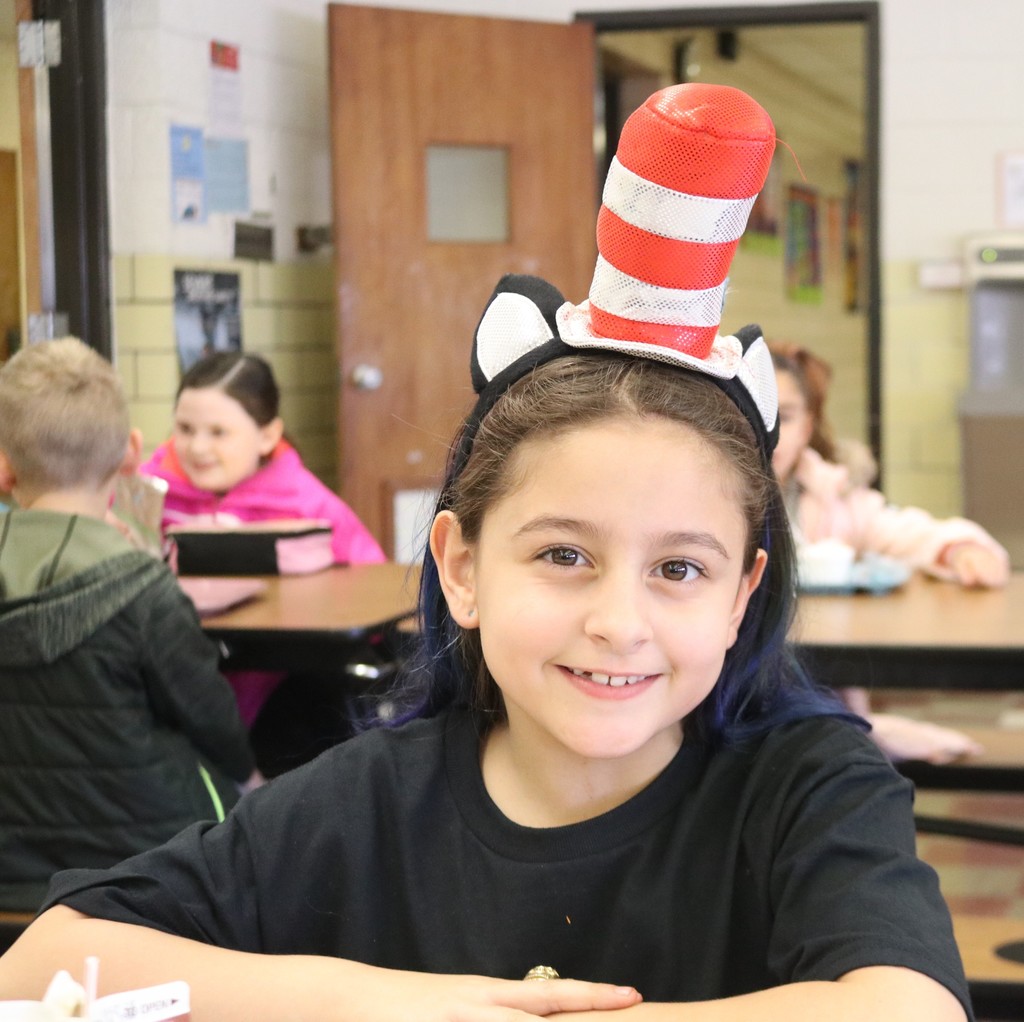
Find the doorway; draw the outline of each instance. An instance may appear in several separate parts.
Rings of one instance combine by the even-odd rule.
[[[828,412],[838,436],[867,442],[878,458],[881,438],[880,325],[880,267],[878,244],[879,89],[879,11],[877,2],[776,7],[745,7],[578,14],[595,27],[598,55],[598,165],[601,178],[615,148],[623,120],[654,90],[679,82],[698,81],[737,86],[757,98],[773,117],[779,141],[769,178],[732,265],[722,327],[731,330],[753,321],[762,325],[766,338],[800,343],[828,360],[834,372]]]
[[[14,0],[0,0],[0,212],[0,326],[0,361],[4,360],[19,343],[25,298],[22,244],[20,234],[21,212],[19,170],[21,142],[20,131],[16,17]]]

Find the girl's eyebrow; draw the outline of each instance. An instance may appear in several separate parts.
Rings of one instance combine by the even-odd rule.
[[[553,515],[540,515],[528,521],[515,532],[514,539],[536,532],[547,531],[569,531],[581,534],[590,538],[598,537],[600,531],[594,524],[588,521]]]
[[[703,531],[685,531],[666,534],[660,539],[668,546],[699,546],[712,550],[728,561],[730,557],[725,547],[713,534]]]
[[[584,520],[551,515],[540,515],[524,524],[515,532],[514,537],[518,538],[536,532],[549,531],[569,531],[591,539],[600,537],[602,531],[594,523]],[[657,545],[686,547],[697,546],[714,551],[726,560],[731,560],[727,550],[714,534],[704,531],[695,530],[672,532],[656,537]]]

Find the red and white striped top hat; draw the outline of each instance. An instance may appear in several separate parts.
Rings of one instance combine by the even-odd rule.
[[[580,349],[613,351],[669,363],[710,377],[733,399],[752,423],[767,464],[778,438],[778,396],[771,356],[758,325],[750,324],[725,337],[718,332],[729,266],[755,200],[766,178],[776,144],[773,124],[764,109],[747,94],[733,87],[691,83],[659,90],[626,120],[606,182],[597,227],[599,256],[588,300],[576,305],[566,301],[553,285],[532,276],[508,275],[498,282],[475,332],[471,369],[478,402],[467,424],[460,449],[465,459],[479,422],[507,388],[537,365]]]
[[[559,331],[565,342],[578,347],[592,346],[658,357],[652,349],[662,348],[669,361],[709,358],[721,318],[728,269],[754,202],[766,179],[775,147],[775,129],[766,111],[746,93],[728,86],[688,83],[657,91],[626,120],[606,181],[597,226],[598,259],[588,301],[559,311]]]

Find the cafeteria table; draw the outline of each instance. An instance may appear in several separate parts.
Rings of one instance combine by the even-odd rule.
[[[1024,1018],[1024,918],[992,917],[953,913],[953,928],[968,981],[976,1018],[988,1020],[1019,1020]]]
[[[263,590],[254,597],[218,613],[202,616],[203,631],[220,645],[225,669],[320,670],[339,663],[360,643],[385,633],[416,612],[418,570],[407,565],[387,563],[338,566],[308,575],[262,576]]]
[[[838,687],[995,691],[1024,689],[1024,572],[1014,572],[1005,588],[969,589],[917,573],[890,593],[802,594],[790,637],[813,673],[822,682]],[[1024,750],[1020,732],[991,730],[976,736],[986,748],[985,755],[938,767],[916,762],[897,765],[917,785],[954,790],[1024,791]],[[916,817],[920,832],[1024,845],[1024,828],[920,816]]]
[[[827,683],[838,687],[1015,690],[1024,688],[1024,572],[1014,572],[1004,589],[973,590],[918,574],[893,591],[882,595],[862,592],[839,595],[800,595],[796,620],[789,636],[817,675]]]

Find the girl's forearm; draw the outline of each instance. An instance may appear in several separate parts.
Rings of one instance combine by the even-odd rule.
[[[345,967],[367,968],[338,960],[293,956],[260,956],[224,950],[147,928],[86,917],[61,905],[38,918],[0,960],[0,998],[41,998],[54,974],[63,968],[81,982],[86,955],[99,957],[99,996],[179,980],[188,980],[191,992],[192,1018],[197,1022],[210,1018],[230,1022],[235,1019],[303,1017],[301,1002],[308,997],[325,998],[327,990],[344,982]]]
[[[858,969],[835,982],[808,982],[794,983],[754,993],[711,1001],[684,1003],[661,1003],[647,1002],[616,1012],[552,1015],[552,1022],[650,1022],[785,1022],[900,1022],[966,1022],[965,1012],[956,997],[940,984],[926,976],[908,969],[888,967]]]
[[[555,1013],[616,1010],[637,1003],[639,997],[634,989],[568,980],[545,983],[396,971],[330,957],[253,954],[226,950],[143,927],[88,918],[66,907],[56,907],[39,918],[0,961],[0,998],[41,998],[52,976],[62,968],[81,980],[86,955],[99,957],[99,996],[179,980],[190,984],[192,1022],[252,1022],[257,1019],[320,1022],[409,1022],[437,1022],[457,1018],[472,1022],[487,1022],[514,1017],[538,1019]]]

